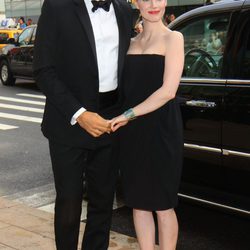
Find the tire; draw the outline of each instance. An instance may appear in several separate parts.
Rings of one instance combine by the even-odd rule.
[[[4,60],[0,62],[0,79],[3,85],[10,86],[14,86],[15,84],[15,80],[16,80],[13,76],[12,71],[11,73],[10,68],[7,62],[7,61]]]

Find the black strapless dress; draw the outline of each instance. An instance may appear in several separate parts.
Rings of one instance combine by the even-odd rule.
[[[175,98],[156,111],[140,117],[130,122],[119,130],[119,164],[121,168],[121,176],[124,193],[125,203],[129,207],[151,211],[162,210],[176,207],[177,203],[177,194],[180,181],[182,165],[182,152],[183,148],[182,121],[179,105],[176,98]],[[126,57],[123,79],[123,91],[125,99],[124,106],[124,111],[135,106],[140,103],[148,97],[155,91],[162,86],[163,80],[165,56],[154,54],[131,54]]]

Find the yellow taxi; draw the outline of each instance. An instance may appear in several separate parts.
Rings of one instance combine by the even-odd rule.
[[[3,28],[5,29],[0,29],[0,49],[1,49],[9,43],[9,39],[14,39],[16,40],[18,36],[21,32],[23,30],[13,29]]]

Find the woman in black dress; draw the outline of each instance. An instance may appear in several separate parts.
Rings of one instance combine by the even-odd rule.
[[[179,85],[184,63],[184,47],[183,36],[178,32],[169,30],[162,21],[166,5],[166,0],[136,0],[136,4],[142,14],[144,31],[132,39],[125,63],[123,81],[124,107],[125,112],[112,120],[111,127],[113,131],[118,130],[120,141],[119,163],[121,167],[122,180],[126,205],[133,208],[134,223],[141,250],[153,250],[155,246],[155,226],[152,211],[156,211],[158,222],[160,250],[175,250],[178,233],[178,224],[174,209],[177,204],[177,195],[181,174],[183,141],[182,136],[182,121],[179,106],[175,96]]]

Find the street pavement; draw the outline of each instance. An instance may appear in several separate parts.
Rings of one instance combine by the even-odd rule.
[[[49,156],[47,140],[42,135],[40,131],[40,125],[44,108],[45,98],[37,88],[33,82],[19,81],[15,87],[9,87],[0,85],[0,196],[8,201],[21,203],[28,207],[37,209],[42,212],[53,214],[55,193]],[[177,214],[180,225],[180,233],[177,249],[198,250],[244,250],[250,249],[250,242],[249,238],[250,228],[250,224],[248,218],[235,215],[190,203],[184,200],[180,199],[180,203],[177,209]],[[121,234],[135,237],[132,219],[131,210],[124,206],[118,192],[114,204],[113,223],[112,230]],[[84,222],[86,218],[86,208],[87,202],[83,200],[83,208],[82,221]],[[2,237],[0,233],[0,243]]]

